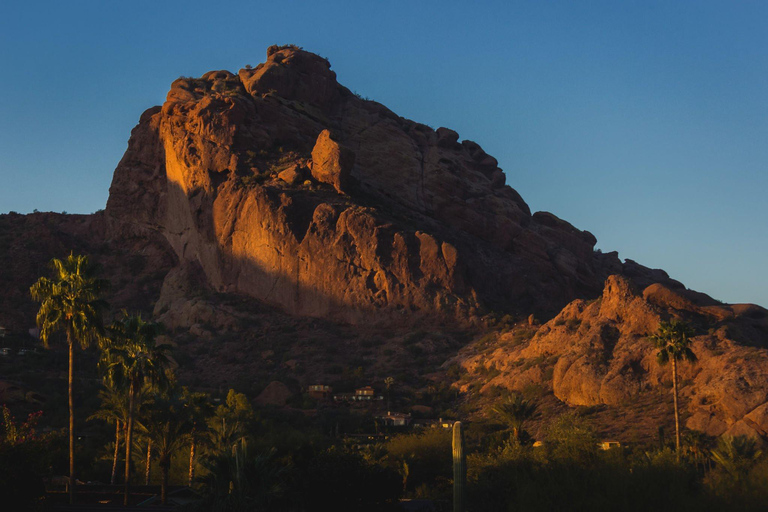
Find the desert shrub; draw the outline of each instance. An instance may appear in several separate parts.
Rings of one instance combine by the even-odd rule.
[[[427,430],[421,433],[400,435],[389,440],[385,447],[390,459],[395,462],[395,467],[402,467],[403,462],[407,464],[409,469],[406,484],[406,489],[413,491],[420,488],[420,497],[444,498],[445,484],[452,476],[452,461],[451,432],[446,429],[435,428]]]

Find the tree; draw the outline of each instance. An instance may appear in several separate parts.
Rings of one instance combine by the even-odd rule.
[[[514,441],[520,443],[520,436],[524,423],[533,416],[537,408],[536,404],[528,400],[526,400],[519,394],[513,393],[492,408],[493,413],[504,423],[511,427]]]
[[[679,461],[681,443],[679,417],[677,365],[678,361],[685,360],[694,362],[698,359],[690,347],[691,339],[695,334],[692,328],[686,323],[676,320],[669,322],[661,321],[657,333],[648,338],[658,350],[657,355],[657,361],[662,367],[671,361],[674,404],[674,411],[676,435],[676,452]]]
[[[395,381],[393,377],[390,376],[385,378],[384,382],[386,391],[387,399],[387,409],[390,409],[391,405],[391,389]]]
[[[107,304],[100,298],[107,287],[107,281],[96,277],[96,269],[89,261],[87,256],[70,254],[65,260],[54,259],[50,262],[53,272],[52,278],[42,277],[29,288],[32,298],[41,303],[36,319],[40,332],[40,337],[47,349],[51,335],[64,330],[68,346],[69,364],[68,373],[69,431],[69,493],[70,505],[75,502],[75,473],[74,452],[75,438],[74,401],[73,386],[75,363],[74,349],[77,342],[83,350],[88,347],[92,341],[97,340],[102,332],[102,312]]]
[[[204,437],[206,429],[206,421],[211,415],[213,411],[209,395],[202,393],[194,393],[184,388],[183,394],[184,408],[191,427],[187,437],[190,443],[189,471],[188,476],[188,484],[191,488],[194,478],[194,474],[196,450],[197,445]]]
[[[740,485],[748,473],[750,469],[762,455],[762,451],[758,447],[755,439],[744,436],[723,436],[718,439],[717,449],[711,451],[713,461],[728,474],[735,484]]]
[[[208,421],[210,442],[215,452],[220,453],[228,453],[232,447],[244,438],[247,434],[247,427],[253,420],[254,416],[252,407],[245,395],[230,389],[226,398],[226,403],[218,406],[215,410],[214,414]]]
[[[153,399],[144,414],[144,429],[156,452],[159,466],[161,470],[161,501],[164,506],[167,502],[167,490],[173,453],[182,447],[192,427],[189,417],[185,410],[186,405],[179,388],[173,388],[164,393],[156,393]]]
[[[133,425],[135,414],[136,396],[144,385],[162,388],[167,385],[170,362],[168,358],[169,345],[157,345],[156,338],[162,331],[162,327],[159,323],[146,322],[138,315],[130,316],[124,310],[123,318],[110,326],[110,343],[103,353],[102,363],[111,382],[116,385],[128,385],[128,412],[125,441],[126,447],[124,485],[124,505],[128,504]]]
[[[101,407],[92,415],[87,420],[99,419],[111,424],[116,424],[112,471],[110,482],[111,486],[115,484],[119,451],[120,439],[120,435],[126,428],[128,416],[128,399],[126,390],[113,385],[108,379],[105,379],[105,389],[99,391],[99,398],[101,402]]]

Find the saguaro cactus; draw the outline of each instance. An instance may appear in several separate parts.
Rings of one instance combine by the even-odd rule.
[[[464,449],[464,439],[462,423],[458,421],[453,424],[453,437],[452,441],[453,455],[454,503],[454,512],[464,512],[466,479],[466,455]]]

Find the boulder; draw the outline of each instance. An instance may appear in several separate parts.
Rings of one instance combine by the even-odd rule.
[[[266,387],[258,396],[255,400],[256,404],[264,406],[265,405],[284,406],[288,400],[293,394],[284,384],[278,381],[271,381]]]
[[[312,175],[317,181],[331,185],[341,194],[347,192],[347,188],[356,157],[353,152],[332,139],[330,133],[327,129],[320,132],[312,152],[312,164],[311,169]]]

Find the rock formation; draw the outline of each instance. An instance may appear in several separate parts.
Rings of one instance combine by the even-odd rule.
[[[133,133],[126,154],[116,169],[106,214],[113,238],[150,231],[163,234],[181,263],[199,265],[213,289],[246,294],[296,314],[335,318],[351,322],[419,315],[467,322],[491,310],[553,313],[575,297],[597,296],[607,274],[624,271],[616,255],[593,252],[595,237],[546,212],[532,214],[519,194],[507,185],[496,160],[471,141],[460,141],[457,132],[444,128],[436,129],[401,118],[378,103],[360,99],[338,84],[327,60],[291,46],[269,48],[267,62],[239,72],[212,71],[198,79],[180,78],[173,83],[164,106],[146,111]]]
[[[516,344],[514,332],[500,336],[495,349],[463,358],[463,363],[470,371],[490,367],[498,369],[498,374],[485,382],[486,387],[495,385],[518,391],[531,384],[544,385],[560,400],[571,406],[592,406],[602,404],[619,407],[630,402],[640,394],[670,383],[669,367],[659,367],[655,357],[656,351],[646,337],[656,332],[660,321],[673,317],[681,318],[696,327],[697,333],[692,347],[699,360],[696,364],[683,363],[679,366],[683,403],[687,404],[687,426],[714,435],[766,434],[768,427],[768,311],[756,305],[722,305],[703,295],[681,287],[673,288],[656,283],[641,290],[627,278],[615,275],[607,278],[602,296],[593,301],[577,300],[568,305],[554,318],[539,328],[529,340]],[[539,361],[536,365],[525,364],[529,361]]]

